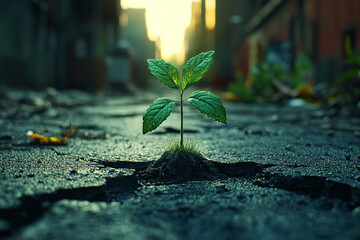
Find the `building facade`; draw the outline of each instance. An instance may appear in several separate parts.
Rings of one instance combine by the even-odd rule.
[[[0,1],[0,83],[19,86],[38,87],[52,86],[60,87],[98,88],[103,86],[106,78],[105,59],[108,52],[118,40],[119,30],[118,18],[120,11],[120,2],[116,0],[79,0],[75,1],[67,0],[16,0],[12,1]]]

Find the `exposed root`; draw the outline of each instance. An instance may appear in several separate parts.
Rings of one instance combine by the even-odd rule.
[[[169,181],[184,182],[190,180],[211,180],[219,177],[220,175],[215,166],[213,162],[208,160],[201,153],[178,152],[166,152],[156,161],[144,170],[139,172],[138,176],[145,179],[151,179],[159,181]]]

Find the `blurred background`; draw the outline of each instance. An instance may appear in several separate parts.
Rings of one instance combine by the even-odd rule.
[[[14,0],[0,2],[0,84],[4,86],[28,87],[39,89],[51,86],[59,89],[74,88],[89,90],[96,90],[114,86],[120,88],[132,85],[142,88],[152,86],[155,81],[150,75],[147,67],[146,58],[161,58],[179,67],[189,58],[203,51],[216,50],[215,61],[203,84],[219,91],[229,100],[249,102],[264,101],[278,101],[283,98],[302,98],[311,101],[328,101],[336,96],[350,96],[352,102],[359,103],[360,35],[360,0],[150,0]]]

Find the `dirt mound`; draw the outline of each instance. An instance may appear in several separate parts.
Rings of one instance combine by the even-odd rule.
[[[181,182],[191,180],[209,180],[217,178],[221,175],[220,174],[215,166],[213,162],[205,158],[202,154],[198,153],[178,152],[164,152],[162,156],[147,168],[144,170],[139,172],[138,175],[140,178],[147,179],[151,179],[159,181],[172,181]]]

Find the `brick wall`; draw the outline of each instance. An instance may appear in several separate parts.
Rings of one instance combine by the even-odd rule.
[[[263,58],[257,49],[265,47],[270,40],[287,41],[291,42],[295,55],[300,52],[306,53],[315,63],[316,78],[320,81],[329,81],[340,74],[342,60],[344,56],[344,40],[346,34],[350,34],[353,38],[353,48],[360,53],[360,0],[290,0],[286,1],[270,15],[265,20],[259,27],[252,31],[242,43],[240,43],[235,56],[235,67],[245,73],[248,72],[248,65],[254,64],[254,55],[259,62]],[[249,64],[244,64],[246,56]]]
[[[334,56],[341,57],[342,53],[344,35],[347,31],[351,30],[355,31],[355,46],[359,51],[360,43],[360,1],[356,0],[346,0],[342,1],[334,0],[308,0],[307,3],[308,7],[309,19],[310,19],[318,23],[319,27],[318,38],[318,42],[313,44],[318,44],[318,51],[317,55],[319,60]]]

